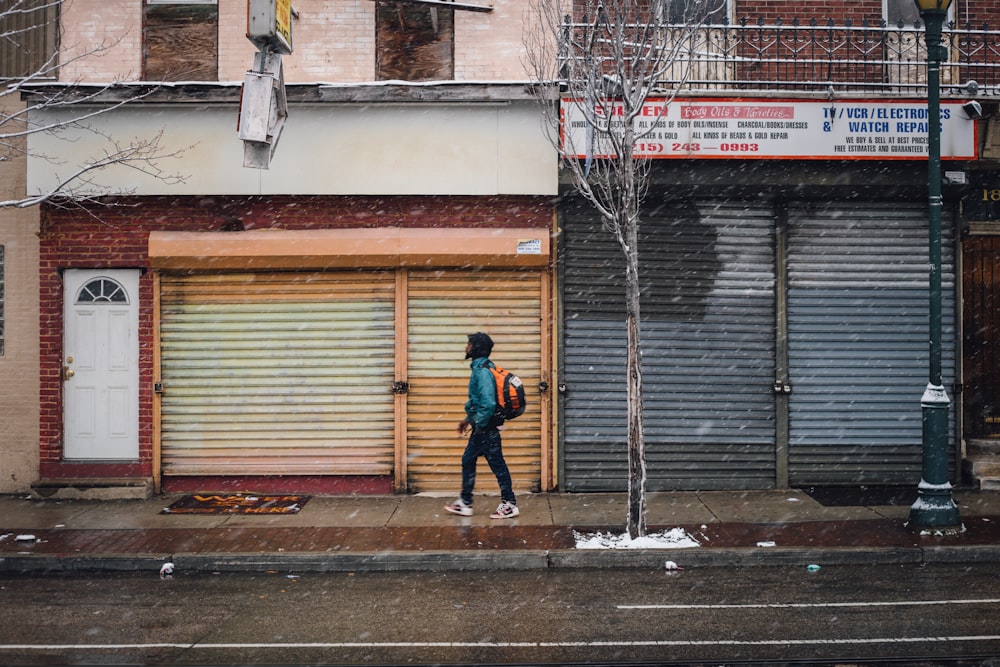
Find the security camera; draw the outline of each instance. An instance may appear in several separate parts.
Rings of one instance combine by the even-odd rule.
[[[962,105],[962,109],[970,119],[974,120],[982,118],[983,114],[982,106],[976,100],[970,100]]]

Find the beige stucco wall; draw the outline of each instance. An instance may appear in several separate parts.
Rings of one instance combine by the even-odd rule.
[[[39,461],[39,359],[38,264],[39,260],[38,227],[38,207],[23,209],[0,207],[0,244],[4,249],[5,307],[4,352],[0,357],[0,493],[19,493],[28,491],[31,483],[38,479]],[[6,201],[23,196],[25,189],[25,165],[23,160],[0,161],[0,200]],[[0,99],[0,114],[6,116],[22,103],[7,96]]]
[[[128,107],[88,120],[97,133],[69,128],[59,136],[38,133],[31,136],[32,154],[62,156],[60,165],[34,158],[28,168],[29,192],[45,192],[106,146],[105,135],[158,139],[162,155],[177,154],[156,161],[165,175],[181,175],[181,182],[138,173],[132,168],[115,166],[90,175],[91,181],[105,192],[129,192],[141,195],[260,195],[281,194],[304,195],[555,195],[558,191],[557,153],[544,134],[536,102],[528,100],[507,104],[449,105],[292,105],[269,170],[243,168],[243,146],[234,124],[239,111],[234,105],[145,107]],[[68,120],[77,111],[45,110],[32,115],[38,123],[46,125]]]

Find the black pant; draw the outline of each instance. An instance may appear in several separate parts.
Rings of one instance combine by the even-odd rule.
[[[494,427],[474,431],[471,435],[462,458],[462,485],[461,498],[467,504],[471,505],[473,500],[473,491],[475,486],[477,461],[480,456],[485,457],[499,484],[502,500],[515,503],[516,499],[512,489],[512,482],[508,467],[503,456],[500,432]]]

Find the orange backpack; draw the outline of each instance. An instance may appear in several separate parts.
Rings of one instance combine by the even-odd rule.
[[[525,394],[523,384],[518,376],[497,366],[491,362],[488,367],[494,377],[497,390],[497,417],[504,421],[514,419],[523,414],[526,406]]]

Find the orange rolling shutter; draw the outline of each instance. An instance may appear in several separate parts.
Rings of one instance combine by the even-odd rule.
[[[391,475],[394,450],[393,374],[395,281],[393,272],[319,273],[164,275],[161,280],[161,371],[163,384],[161,430],[162,474],[167,475],[344,474]]]
[[[408,278],[408,337],[407,466],[410,491],[458,491],[461,483],[461,456],[467,440],[456,435],[456,426],[464,417],[470,363],[463,358],[467,333],[487,331],[496,344],[491,358],[499,365],[519,375],[525,384],[528,404],[526,413],[503,427],[503,446],[516,491],[540,489],[542,437],[542,416],[539,386],[542,379],[542,272],[525,270],[520,272],[460,271],[410,271]],[[480,462],[476,493],[497,493],[496,481],[484,462]]]

